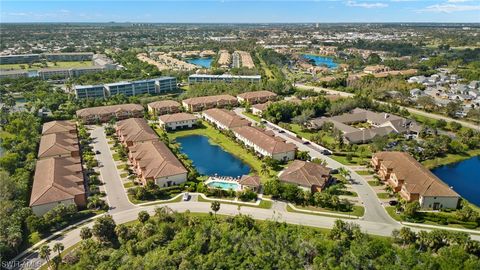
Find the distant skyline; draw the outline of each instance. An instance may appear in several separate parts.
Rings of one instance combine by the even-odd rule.
[[[95,1],[91,0],[81,1],[44,1],[0,0],[0,22],[111,22],[180,23],[288,23],[383,22],[431,22],[444,23],[455,22],[476,23],[480,22],[480,0],[339,0],[309,0],[304,1],[290,0],[279,1],[271,0],[255,1],[251,0],[195,1]]]

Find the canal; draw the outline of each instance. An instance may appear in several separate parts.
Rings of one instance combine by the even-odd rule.
[[[466,160],[456,163],[446,165],[442,166],[432,169],[432,173],[434,174],[454,189],[457,193],[470,202],[480,207],[480,156],[476,156]]]
[[[219,176],[223,176],[238,177],[250,173],[250,167],[237,157],[225,151],[219,146],[210,143],[208,137],[200,135],[190,135],[188,136],[176,138],[176,140],[181,146],[181,152],[187,155],[192,160],[194,165],[200,174],[205,175],[212,176],[216,174]]]

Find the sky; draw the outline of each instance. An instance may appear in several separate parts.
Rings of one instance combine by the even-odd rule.
[[[109,22],[184,23],[291,23],[314,22],[322,23],[361,22],[465,22],[476,23],[480,22],[480,0],[302,0],[263,0],[259,1],[249,0],[197,0],[184,1],[180,0],[120,1],[111,0],[103,1],[86,0],[82,1],[46,1],[0,0],[0,22],[4,23],[11,22]]]

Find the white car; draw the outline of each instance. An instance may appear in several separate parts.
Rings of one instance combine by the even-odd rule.
[[[188,201],[190,198],[190,196],[188,192],[187,192],[183,194],[183,201]]]

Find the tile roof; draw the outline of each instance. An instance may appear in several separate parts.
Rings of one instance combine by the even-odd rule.
[[[277,96],[278,95],[270,91],[264,90],[260,90],[262,91],[247,92],[237,95],[237,97],[243,98],[247,100],[251,99],[266,98],[272,98]]]
[[[117,122],[117,130],[119,131],[126,141],[137,142],[150,140],[154,140],[158,139],[158,136],[148,124],[146,120],[142,118],[131,118],[124,120]]]
[[[245,186],[254,187],[259,187],[260,185],[260,177],[257,175],[243,175],[238,183]]]
[[[230,95],[216,95],[214,96],[210,96],[196,97],[183,100],[183,103],[190,105],[206,104],[211,103],[229,103],[236,104],[238,100],[234,97]]]
[[[62,155],[70,154],[75,151],[79,151],[78,141],[76,135],[67,133],[52,133],[50,134],[46,134],[41,137],[38,154],[38,157],[41,158]]]
[[[324,187],[327,183],[329,179],[330,175],[330,169],[316,163],[303,161],[299,160],[294,160],[281,174],[279,178],[282,181],[297,184],[301,186],[311,188],[309,187],[315,186]]]
[[[169,123],[183,121],[188,121],[195,120],[199,119],[194,115],[189,113],[182,112],[180,113],[170,114],[166,114],[159,117],[159,120],[164,123]]]
[[[412,194],[418,194],[421,196],[437,196],[460,197],[457,193],[451,189],[430,171],[417,161],[410,155],[404,152],[395,152],[378,152],[373,155],[381,161],[381,164],[391,169],[398,179],[404,180],[404,185],[408,192]]]
[[[76,131],[76,125],[74,121],[66,120],[64,121],[53,121],[44,123],[42,129],[42,134],[49,134],[53,133],[66,132],[68,133],[72,131]]]
[[[180,108],[181,106],[181,104],[176,101],[170,100],[161,100],[163,101],[159,101],[148,103],[148,106],[155,109],[172,108]]]
[[[30,206],[41,205],[64,200],[73,199],[77,195],[84,194],[85,190],[83,184],[83,180],[82,167],[79,158],[52,158],[41,159],[37,161],[32,190],[30,202]]]
[[[136,144],[130,148],[131,155],[139,164],[142,169],[143,167],[145,178],[155,178],[153,179],[187,173],[187,171],[180,161],[176,157],[164,143],[157,140]]]
[[[290,143],[286,143],[284,140],[279,137],[274,136],[272,133],[265,132],[264,130],[255,127],[247,126],[243,126],[241,127],[237,127],[232,129],[233,132],[245,138],[260,148],[271,154],[284,153],[297,150],[297,148],[294,144]]]
[[[224,109],[212,108],[213,109],[206,110],[201,113],[214,119],[219,122],[223,125],[229,128],[244,126],[246,125],[250,125],[249,121],[238,116],[235,112]]]
[[[124,111],[143,111],[144,109],[142,105],[136,104],[119,104],[121,105],[102,106],[98,107],[94,107],[82,109],[76,111],[76,115],[80,117],[86,117],[98,115],[108,115],[118,113]]]

